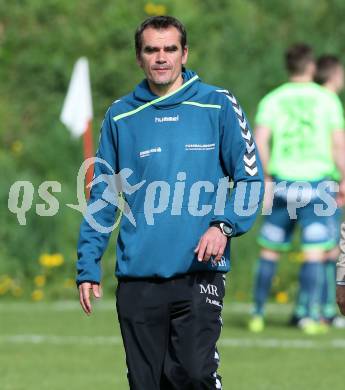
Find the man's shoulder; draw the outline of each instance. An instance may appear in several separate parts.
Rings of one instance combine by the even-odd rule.
[[[199,92],[198,95],[202,98],[212,103],[225,104],[229,103],[229,97],[234,98],[232,91],[223,87],[218,86],[209,84],[202,82],[200,82]]]
[[[111,117],[115,118],[115,117],[131,110],[135,108],[133,105],[133,92],[131,92],[113,101],[109,107],[108,106],[107,112]]]
[[[327,100],[329,103],[337,105],[341,105],[341,101],[339,97],[335,92],[331,91],[326,88],[322,86],[320,86],[320,94],[321,98]]]
[[[284,83],[272,89],[264,95],[260,102],[261,103],[272,103],[278,100],[282,97],[290,93],[291,89],[291,83]]]

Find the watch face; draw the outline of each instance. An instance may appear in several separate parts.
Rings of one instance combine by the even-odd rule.
[[[229,235],[230,236],[232,232],[232,228],[227,225],[223,224],[222,225],[222,229],[225,235]]]

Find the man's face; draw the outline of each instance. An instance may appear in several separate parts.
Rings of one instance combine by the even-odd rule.
[[[314,78],[316,71],[316,63],[314,61],[310,61],[306,66],[306,68],[305,73],[309,75],[312,78]]]
[[[174,27],[172,26],[165,29],[161,29],[157,30],[149,27],[143,31],[142,38],[142,49],[137,60],[139,65],[143,70],[149,82],[157,86],[166,86],[173,85],[176,80],[180,77],[183,65],[187,62],[188,52],[188,48],[186,47],[182,49],[180,41],[180,32]]]
[[[344,87],[344,69],[342,65],[339,65],[334,69],[333,80],[334,85],[336,89],[336,92],[340,92]]]

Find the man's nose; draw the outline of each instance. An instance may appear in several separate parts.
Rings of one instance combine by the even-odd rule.
[[[157,51],[156,62],[157,63],[161,64],[166,62],[166,55],[164,51],[165,50],[160,50],[158,53]]]

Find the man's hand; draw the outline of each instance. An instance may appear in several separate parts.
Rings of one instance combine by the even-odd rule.
[[[200,239],[198,244],[194,251],[196,254],[197,252],[198,261],[203,261],[208,262],[211,256],[215,256],[215,261],[220,261],[225,249],[227,241],[227,237],[222,233],[218,227],[210,227]]]
[[[336,199],[338,207],[343,207],[345,204],[345,180],[343,179],[342,179],[339,184],[339,191],[336,197]]]
[[[274,194],[274,190],[273,189],[274,183],[271,176],[265,175],[265,189],[263,203],[263,211],[267,211],[272,210]]]
[[[337,285],[336,289],[336,293],[337,303],[341,313],[345,316],[345,286],[339,285]]]
[[[84,311],[89,316],[92,312],[92,308],[90,298],[90,291],[91,289],[95,298],[101,298],[102,294],[101,286],[99,284],[95,283],[88,282],[84,282],[79,285],[79,291],[80,303]]]

